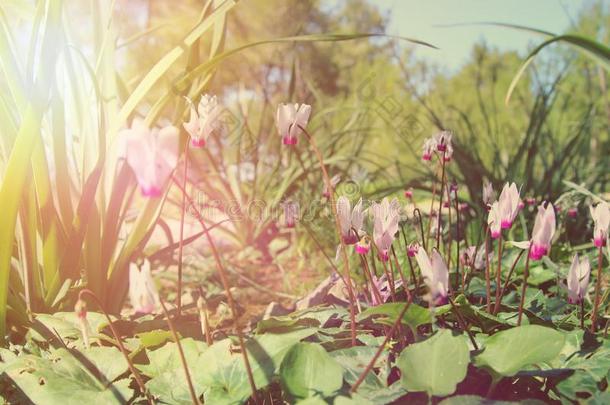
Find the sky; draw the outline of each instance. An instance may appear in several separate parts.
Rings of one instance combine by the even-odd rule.
[[[568,30],[571,24],[571,19],[576,18],[579,10],[592,0],[368,0],[384,12],[390,11],[390,23],[386,33],[420,39],[437,46],[441,50],[434,50],[420,47],[416,51],[417,56],[436,63],[451,72],[456,70],[468,60],[473,45],[485,39],[486,43],[502,50],[516,50],[525,55],[529,44],[536,44],[542,41],[542,37],[520,31],[505,28],[477,25],[442,27],[446,25],[482,22],[498,22],[524,25],[556,33],[562,33]],[[603,1],[610,5],[610,0]]]

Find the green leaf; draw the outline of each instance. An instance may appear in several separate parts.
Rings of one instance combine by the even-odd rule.
[[[133,396],[133,391],[129,386],[130,380],[124,379],[108,384],[107,378],[100,378],[90,371],[87,362],[70,353],[65,349],[61,348],[51,354],[50,358],[42,358],[31,355],[25,355],[20,357],[6,368],[5,372],[28,398],[34,403],[53,405],[81,405],[85,403],[121,404],[126,402]],[[122,374],[121,369],[126,368],[126,362],[119,366],[110,363],[122,357],[115,348],[112,353],[108,350],[100,351],[96,350],[85,353],[85,357],[101,368],[100,371],[110,377]]]
[[[138,364],[137,366],[143,374],[152,379],[145,384],[151,393],[166,403],[179,404],[191,404],[192,402],[183,366],[181,361],[176,343],[170,342],[158,349],[146,352],[150,363],[143,365]],[[206,350],[206,345],[191,338],[187,338],[180,341],[183,349],[196,394],[199,396],[203,394],[204,386],[201,381],[200,372],[203,363],[201,359]]]
[[[464,336],[453,336],[450,330],[441,330],[435,335],[423,342],[410,345],[403,350],[397,361],[397,365],[401,371],[401,383],[410,391],[424,391],[431,395],[443,396],[452,394],[456,389],[457,384],[465,378],[470,359],[468,346]]]
[[[514,77],[509,87],[505,100],[508,103],[512,94],[524,72],[534,59],[538,53],[551,44],[558,42],[566,43],[572,46],[577,50],[600,64],[606,71],[610,70],[610,48],[601,43],[580,35],[567,34],[556,36],[545,41],[534,49],[528,56]]]
[[[64,340],[72,340],[81,338],[80,322],[74,312],[58,312],[52,315],[48,314],[40,314],[36,316],[35,321],[28,333],[30,338],[39,342],[44,342],[48,341],[50,337],[55,339],[55,332]],[[108,324],[107,320],[103,314],[92,312],[87,312],[87,319],[92,333],[91,340],[93,341],[98,333]]]
[[[206,403],[242,403],[251,395],[251,391],[244,364],[243,356],[239,351],[239,346],[235,346],[229,338],[216,343],[206,350],[201,357],[199,363],[206,366],[198,369],[194,378],[201,382],[207,388],[205,397]],[[291,347],[301,340],[314,334],[317,329],[305,329],[283,334],[267,334],[253,338],[246,343],[250,363],[256,386],[259,389],[269,385],[277,373],[284,357]]]
[[[343,384],[343,368],[326,351],[322,346],[316,343],[298,343],[291,348],[284,358],[280,368],[280,374],[282,382],[289,393],[296,397],[304,398],[319,394],[325,396],[329,396],[340,389]]]
[[[358,322],[376,315],[385,315],[382,317],[377,317],[374,322],[387,325],[393,325],[404,308],[405,303],[388,303],[377,306],[368,308],[358,316]],[[409,326],[412,330],[416,330],[418,326],[430,323],[433,321],[432,316],[429,310],[415,304],[411,304],[407,310],[401,321],[405,325]]]
[[[526,325],[499,332],[486,340],[484,351],[475,358],[477,366],[486,368],[499,376],[512,376],[528,367],[539,363],[551,361],[562,351],[566,337],[561,333],[553,329],[536,325]]]

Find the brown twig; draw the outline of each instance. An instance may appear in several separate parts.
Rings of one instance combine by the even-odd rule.
[[[172,334],[174,341],[177,346],[180,358],[184,371],[192,401],[194,405],[198,405],[201,403],[196,395],[194,387],[191,379],[187,361],[186,360],[179,337],[171,319],[168,312],[163,299],[160,299],[160,303],[168,324],[170,330]]]

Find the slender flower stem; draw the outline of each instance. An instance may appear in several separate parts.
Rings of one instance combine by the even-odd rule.
[[[503,243],[503,238],[501,234],[498,240],[498,256],[497,260],[496,281],[496,285],[495,308],[498,308],[500,303],[501,297],[501,275],[502,271],[501,264],[502,266]],[[494,313],[496,312],[494,308]]]
[[[334,217],[336,232],[339,239],[344,265],[344,270],[350,304],[350,318],[351,340],[352,347],[356,345],[356,334],[355,299],[349,267],[349,259],[346,247],[342,237],[340,225],[334,195],[334,190],[324,163],[323,157],[316,144],[314,139],[305,128],[298,126],[306,136],[308,140],[318,159],[329,194],[329,198],[332,212]]]
[[[456,191],[455,196],[456,223],[456,273],[458,280],[458,284],[460,281],[460,223],[460,217],[459,202],[458,197]],[[461,287],[463,293],[465,290],[465,274],[461,278]],[[464,271],[465,273],[465,268]]]
[[[523,254],[524,254],[525,250],[521,250],[517,257],[513,263],[510,269],[504,284],[501,290],[500,295],[500,299],[496,301],[494,311],[493,313],[494,315],[498,313],[500,305],[501,305],[501,300],[507,288],[510,281],[512,275],[516,266]]]
[[[198,290],[200,295],[200,298],[204,300],[203,315],[200,320],[203,326],[203,333],[206,339],[206,343],[209,347],[213,344],[213,340],[208,317],[207,302],[206,304],[204,298],[205,294],[201,286],[198,286]]]
[[[530,254],[532,242],[530,241],[529,247],[527,253],[526,263],[523,276],[523,282],[521,298],[519,307],[518,316],[518,320],[517,325],[520,326],[521,324],[523,309],[525,301],[525,297],[527,286],[527,281],[529,274],[529,270]]]
[[[446,151],[444,150],[441,157],[441,168],[442,172],[441,177],[441,183],[439,197],[439,206],[437,226],[436,245],[436,249],[439,250],[441,233],[442,210],[443,206],[443,198],[445,186],[445,155]]]
[[[449,182],[447,181],[446,187],[447,197],[448,205],[447,203],[448,219],[448,238],[446,252],[446,259],[447,267],[451,269],[451,246],[453,242],[452,233],[451,234],[452,221],[451,190],[450,192]],[[456,290],[460,289],[459,288],[459,278],[458,276]]]
[[[102,312],[107,320],[111,331],[123,356],[127,362],[130,371],[133,375],[141,391],[146,397],[149,404],[155,404],[141,377],[131,360],[121,340],[121,338],[114,326],[112,320],[108,314],[104,309],[100,300],[90,289],[84,289],[79,292],[79,299],[83,299],[84,294],[90,296],[95,302],[98,307]]]
[[[395,288],[394,281],[392,276],[385,261],[381,260],[380,260],[383,266],[383,269],[389,284],[391,296],[393,302],[397,302]]]
[[[479,350],[478,345],[474,337],[470,331],[467,327],[466,323],[461,313],[461,312],[450,297],[448,297],[448,301],[449,301],[451,305],[453,310],[455,313],[459,323],[462,330],[467,333],[475,350]]]
[[[256,387],[244,341],[244,337],[238,325],[238,315],[236,305],[232,294],[230,288],[226,269],[225,269],[215,244],[210,234],[209,229],[205,223],[202,216],[191,197],[187,194],[185,189],[182,188],[180,183],[172,176],[173,183],[178,186],[186,197],[188,202],[194,213],[196,218],[202,227],[213,254],[219,275],[227,296],[227,300],[232,313],[235,332],[238,338],[240,349],[242,353],[247,374],[253,397],[256,403],[259,403]]]
[[[412,295],[409,289],[408,283],[403,272],[402,268],[399,263],[394,247],[392,245],[391,249],[397,269],[398,269],[399,275],[403,284],[403,288],[408,296]]]
[[[584,309],[584,299],[581,299],[580,302],[580,323],[581,329],[585,330],[584,323],[585,312]]]
[[[603,253],[603,248],[601,245],[598,249],[598,270],[596,283],[595,290],[595,294],[593,311],[591,317],[591,332],[594,333],[596,332],[597,314],[600,302],[601,284],[602,275]]]
[[[371,283],[371,287],[372,293],[380,304],[384,302],[383,301],[381,295],[370,271],[370,269],[368,265],[368,262],[364,256],[360,256],[360,260],[362,265],[365,276],[366,277],[367,276]]]
[[[178,316],[181,316],[182,302],[182,278],[183,262],[184,228],[186,205],[186,193],[182,193],[181,209],[178,254],[178,281],[177,290],[178,288],[177,297],[177,310]],[[185,191],[187,187],[188,159],[189,143],[187,139],[184,155],[184,169],[182,187]]]
[[[486,265],[485,269],[486,289],[486,300],[487,298],[486,304],[487,312],[490,313],[491,309],[491,303],[490,305],[491,298],[490,275],[489,251],[489,227],[486,228],[485,234],[485,238],[484,242],[485,246],[485,259]]]
[[[423,222],[421,212],[418,207],[413,210],[413,214],[417,213],[419,221],[421,234],[422,241],[422,245],[427,252],[427,247],[426,238],[424,234]]]
[[[343,276],[331,259],[325,251],[322,245],[321,244],[314,235],[312,230],[303,222],[300,223],[309,235],[316,245],[318,249],[323,255],[332,268],[342,280],[345,284],[346,284],[345,280]]]
[[[350,390],[352,393],[356,392],[358,388],[372,369],[383,351],[389,340],[401,323],[402,319],[406,313],[411,303],[410,299],[405,305],[401,312],[398,316],[391,329],[386,335],[384,340],[373,357],[368,364],[365,369],[351,388]]]
[[[198,398],[195,392],[194,386],[193,386],[187,362],[178,335],[165,305],[164,301],[160,298],[160,303],[164,313],[168,325],[172,335],[173,339],[177,346],[180,358],[185,374],[191,398],[194,405],[198,405],[201,403]]]

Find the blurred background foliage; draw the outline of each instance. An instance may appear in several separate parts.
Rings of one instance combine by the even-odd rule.
[[[606,191],[610,173],[610,104],[607,72],[569,47],[554,44],[529,68],[508,105],[504,101],[509,84],[523,62],[524,54],[500,51],[482,41],[473,48],[469,62],[451,74],[414,55],[414,45],[399,39],[376,37],[347,41],[288,41],[251,47],[219,61],[184,87],[180,79],[197,65],[225,52],[256,41],[323,33],[385,33],[389,19],[371,0],[334,1],[292,0],[240,1],[178,57],[125,118],[119,109],[159,61],[181,43],[189,31],[223,2],[213,1],[205,12],[201,1],[118,0],[67,2],[63,5],[64,42],[50,45],[49,51],[65,52],[59,82],[48,82],[54,113],[44,117],[58,129],[65,111],[71,118],[55,136],[42,130],[47,146],[62,147],[61,134],[77,152],[56,169],[69,180],[49,183],[58,192],[72,197],[55,201],[61,224],[72,223],[77,204],[102,155],[116,153],[115,131],[136,115],[146,117],[152,122],[180,124],[189,113],[183,95],[197,99],[202,92],[217,94],[226,108],[224,131],[217,132],[204,151],[192,152],[189,180],[194,199],[217,222],[236,214],[240,220],[220,224],[218,239],[234,272],[251,283],[260,268],[281,274],[278,284],[269,287],[301,294],[330,267],[327,259],[334,257],[335,242],[315,156],[303,143],[291,154],[282,148],[274,123],[276,104],[289,101],[312,104],[314,112],[309,128],[324,153],[331,174],[343,176],[337,193],[374,200],[414,186],[416,199],[429,199],[432,172],[420,159],[422,139],[444,128],[454,132],[455,155],[448,176],[460,184],[460,198],[469,202],[473,213],[482,213],[481,190],[483,179],[491,181],[497,189],[508,180],[523,184],[522,195],[554,201],[569,190],[566,179],[596,193]],[[75,269],[85,269],[90,284],[100,281],[109,269],[146,255],[160,268],[174,268],[180,199],[179,190],[171,189],[156,226],[142,226],[142,236],[130,245],[129,233],[146,211],[148,221],[154,224],[160,208],[135,196],[130,172],[119,164],[106,169],[101,180],[106,193],[96,193],[95,226],[87,232]],[[49,12],[37,2],[10,0],[1,4],[3,25],[23,53],[35,54],[40,46],[26,44],[31,28]],[[593,3],[576,16],[570,31],[607,43],[610,11],[602,1]],[[306,219],[296,231],[282,228],[281,203],[289,199],[299,201]],[[20,119],[14,119],[15,125],[2,124],[2,169],[3,177]],[[55,280],[52,294],[34,304],[34,312],[71,305],[58,291],[61,283]],[[190,245],[192,258],[187,264],[197,270],[209,268],[205,246],[199,241]],[[14,100],[1,98],[2,113],[16,117]],[[42,215],[28,215],[28,204],[22,205],[19,221],[41,221]],[[213,273],[196,271],[194,282],[214,281]],[[580,196],[571,194],[561,200],[568,207],[578,205]],[[23,283],[15,282],[8,297],[23,295]],[[32,237],[30,242],[18,246],[37,246],[36,235],[18,234],[18,239]],[[98,292],[111,291],[121,284],[119,277]],[[4,93],[13,85],[6,74],[0,80]],[[113,192],[121,197],[117,208],[107,204]],[[197,226],[191,217],[186,236],[196,234]],[[19,248],[14,259],[37,254]],[[119,310],[123,299],[109,299],[115,312]],[[118,215],[125,227],[107,222]],[[587,238],[574,227],[575,241]],[[22,267],[11,279],[24,279]],[[47,236],[50,228],[43,224],[40,233]],[[91,93],[100,91],[100,97],[93,103]],[[114,244],[127,244],[130,249],[116,249]],[[94,87],[88,82],[92,74],[97,77]],[[165,272],[162,277],[172,278],[176,272]],[[25,77],[33,76],[24,64]],[[33,197],[41,191],[27,190]]]

